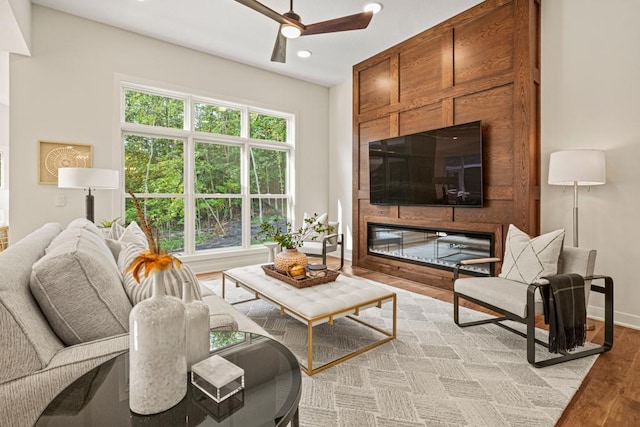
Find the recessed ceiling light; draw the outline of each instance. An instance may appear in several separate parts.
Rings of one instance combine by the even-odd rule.
[[[312,52],[308,50],[301,50],[297,52],[297,56],[301,58],[309,58],[312,54]]]
[[[367,12],[373,12],[373,14],[376,14],[381,11],[383,7],[381,3],[380,3],[374,2],[376,3],[369,3],[364,6],[364,11]]]

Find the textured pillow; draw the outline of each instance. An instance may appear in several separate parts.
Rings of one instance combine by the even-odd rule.
[[[30,283],[31,291],[56,335],[68,346],[128,332],[129,313],[132,307],[122,288],[121,277],[111,253],[104,241],[103,237],[83,227],[73,227],[67,229],[58,235],[46,250],[46,255],[33,265]]]
[[[85,218],[77,218],[67,225],[66,230],[82,229],[92,233],[99,237],[101,241],[104,241],[104,236],[98,227],[94,223],[90,221]],[[48,253],[49,249],[57,246],[56,240],[59,238],[63,239],[67,239],[66,234],[62,233],[55,238],[47,248],[45,252]]]
[[[314,215],[311,215],[306,212],[304,212],[302,231],[302,241],[320,241],[327,233],[318,233],[313,230],[316,225],[322,225],[325,229],[328,225],[328,214],[326,213],[317,216],[315,220],[311,223],[307,222],[307,220],[312,219]]]
[[[85,218],[77,218],[70,223],[66,228],[67,229],[81,228],[91,232],[95,234],[100,237],[104,237],[102,231],[91,221]]]
[[[533,238],[532,238],[511,224],[507,236],[505,252],[502,269],[498,277],[529,284],[533,283],[542,276],[556,274],[558,270],[559,257],[562,249],[565,232],[564,230],[558,230]]]
[[[117,263],[118,258],[124,244],[122,242],[108,238],[107,239],[106,237],[105,242],[107,246],[111,252],[115,262]]]
[[[144,273],[140,273],[140,283],[136,282],[131,272],[125,272],[127,268],[138,254],[146,249],[138,245],[127,243],[122,243],[123,246],[118,259],[118,267],[123,277],[122,283],[131,303],[134,305],[151,296],[153,279],[151,275],[144,277]],[[182,286],[185,281],[190,281],[193,287],[193,299],[202,300],[201,296],[199,282],[195,275],[186,264],[182,264],[181,268],[174,268],[165,271],[164,278],[165,291],[167,295],[171,295],[180,298],[182,297]]]
[[[143,231],[136,222],[131,222],[123,231],[118,239],[120,242],[131,243],[148,248],[148,244],[146,236]]]
[[[119,240],[123,234],[125,230],[125,228],[117,222],[113,222],[106,236],[106,238],[114,240]]]

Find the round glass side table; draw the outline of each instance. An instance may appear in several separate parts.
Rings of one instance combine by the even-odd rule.
[[[147,416],[138,415],[130,411],[128,399],[128,378],[129,374],[128,353],[123,354],[100,365],[76,380],[58,395],[43,412],[35,426],[124,426],[134,425],[157,426],[286,426],[290,421],[293,426],[298,426],[298,409],[301,393],[301,372],[296,358],[286,347],[274,340],[258,334],[242,332],[222,332],[210,331],[211,354],[217,354],[245,370],[245,386],[244,390],[218,404],[189,382],[187,394],[179,404],[168,410],[159,414]]]

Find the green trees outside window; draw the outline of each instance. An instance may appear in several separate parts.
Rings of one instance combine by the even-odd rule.
[[[281,113],[260,111],[249,106],[197,99],[187,94],[166,94],[150,88],[125,87],[122,126],[124,162],[123,166],[125,209],[124,216],[126,223],[136,220],[136,213],[127,192],[132,191],[139,199],[148,217],[153,219],[161,234],[161,243],[164,249],[174,252],[192,253],[199,250],[245,247],[258,243],[256,236],[264,219],[271,219],[278,223],[286,224],[292,199],[289,189],[293,142],[288,134],[292,134],[293,116]]]

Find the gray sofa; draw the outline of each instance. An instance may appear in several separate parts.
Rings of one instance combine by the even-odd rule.
[[[35,272],[34,264],[39,265],[51,243],[65,229],[59,224],[49,222],[0,254],[0,346],[2,353],[0,360],[0,418],[2,426],[32,426],[50,401],[68,385],[89,370],[127,350],[129,339],[127,332],[66,346],[61,338],[54,331],[55,327],[48,320],[34,296],[32,290]],[[245,331],[267,334],[262,328],[221,299],[201,287],[202,298],[210,308],[212,326],[224,329],[237,328]],[[72,251],[81,251],[77,245]],[[109,250],[103,237],[103,245]],[[69,295],[67,299],[73,299],[73,295]]]

